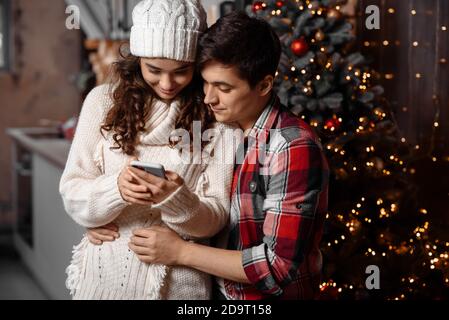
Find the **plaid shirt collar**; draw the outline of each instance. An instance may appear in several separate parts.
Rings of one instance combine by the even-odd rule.
[[[269,131],[273,126],[275,122],[280,111],[279,109],[280,105],[280,101],[278,97],[273,93],[266,107],[247,136],[258,141],[259,137],[263,139],[263,138],[268,136]]]

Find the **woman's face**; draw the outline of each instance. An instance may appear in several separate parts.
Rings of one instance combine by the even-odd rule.
[[[194,72],[194,63],[177,61],[177,60],[153,58],[141,58],[141,69],[143,77],[147,83],[162,100],[173,100],[192,80]]]

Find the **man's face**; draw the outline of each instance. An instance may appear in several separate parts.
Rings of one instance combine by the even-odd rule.
[[[237,123],[245,130],[251,128],[257,120],[261,112],[260,105],[260,93],[256,86],[252,89],[247,81],[240,78],[237,67],[228,67],[216,61],[211,61],[206,64],[201,72],[204,82],[205,104],[209,105],[215,115],[217,121],[227,123]]]

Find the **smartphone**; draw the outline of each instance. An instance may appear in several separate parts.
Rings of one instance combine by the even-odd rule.
[[[162,165],[158,164],[144,162],[136,161],[132,161],[130,165],[135,168],[143,170],[153,175],[163,179],[166,179],[165,169]]]

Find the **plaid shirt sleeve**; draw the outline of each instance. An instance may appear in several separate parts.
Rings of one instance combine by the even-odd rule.
[[[264,294],[273,295],[279,295],[283,293],[282,288],[292,282],[297,275],[299,266],[304,259],[305,251],[313,239],[312,231],[317,207],[328,177],[327,164],[321,149],[313,140],[298,139],[286,143],[273,154],[268,166],[269,172],[268,185],[263,207],[266,216],[263,226],[263,241],[261,245],[249,248],[243,251],[243,267],[248,278],[255,287]]]

